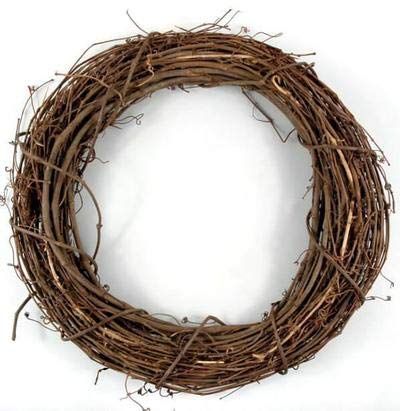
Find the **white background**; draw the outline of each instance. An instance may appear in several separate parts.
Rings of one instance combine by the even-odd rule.
[[[293,138],[283,145],[266,124],[253,120],[251,106],[237,89],[224,88],[211,90],[163,91],[132,109],[133,114],[145,113],[140,126],[129,124],[121,130],[110,130],[98,144],[98,156],[109,164],[94,163],[85,176],[96,192],[104,213],[103,240],[99,260],[101,276],[115,294],[153,313],[164,312],[196,320],[213,313],[230,322],[257,320],[281,294],[297,270],[293,262],[306,247],[305,220],[311,197],[302,200],[311,172],[308,155]],[[13,133],[29,85],[39,85],[57,72],[65,72],[86,46],[97,41],[133,34],[136,30],[125,14],[126,8],[146,30],[168,30],[176,24],[188,27],[213,20],[231,7],[241,12],[231,25],[237,31],[243,25],[255,32],[285,33],[271,43],[292,52],[318,52],[313,58],[319,76],[332,87],[380,144],[393,164],[385,169],[397,194],[400,189],[399,65],[398,42],[400,34],[396,1],[273,1],[141,1],[34,1],[1,2],[1,25],[0,170],[10,165]],[[343,334],[323,349],[314,360],[283,377],[279,375],[247,387],[226,398],[183,395],[165,399],[155,394],[140,399],[143,404],[153,410],[399,410],[398,383],[400,364],[399,292],[380,276],[370,295],[392,296],[392,302],[368,302],[353,317]],[[74,346],[21,316],[16,343],[10,340],[13,313],[27,293],[7,263],[11,262],[7,211],[0,209],[1,226],[0,247],[1,292],[0,299],[0,410],[139,410],[131,401],[124,399],[123,376],[113,371],[103,372],[96,387],[94,381],[98,367]],[[383,274],[398,283],[400,232],[399,216],[393,215],[390,255]],[[79,216],[88,249],[93,245],[95,221],[89,206]],[[40,314],[32,303],[26,307],[32,318],[39,318]],[[278,116],[279,126],[285,131],[290,126]],[[6,185],[6,174],[1,172],[1,186]]]

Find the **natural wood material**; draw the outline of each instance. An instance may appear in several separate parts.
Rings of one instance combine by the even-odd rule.
[[[131,377],[174,391],[207,394],[242,386],[279,372],[283,373],[312,358],[331,339],[339,334],[351,316],[363,303],[384,262],[388,247],[391,192],[381,166],[383,155],[359,124],[333,91],[319,80],[311,65],[300,61],[298,55],[284,52],[242,32],[236,35],[219,31],[218,23],[189,31],[154,33],[130,37],[83,61],[78,61],[35,113],[26,131],[17,133],[15,161],[12,172],[13,204],[11,223],[17,255],[16,269],[28,288],[30,294],[43,312],[46,324],[59,331],[63,340],[71,341],[104,367],[120,371]],[[297,130],[299,141],[310,153],[312,160],[312,207],[307,218],[309,244],[292,283],[281,301],[275,303],[261,321],[249,324],[228,325],[214,317],[208,317],[199,325],[168,322],[117,298],[103,285],[95,259],[99,248],[102,223],[100,209],[92,192],[84,180],[84,170],[95,157],[95,142],[101,132],[118,121],[127,108],[160,89],[192,86],[211,87],[223,85],[240,86],[249,98],[256,92],[270,100],[291,120]],[[83,247],[76,218],[76,194],[87,189],[99,215],[97,227],[98,239],[95,254],[89,255]]]

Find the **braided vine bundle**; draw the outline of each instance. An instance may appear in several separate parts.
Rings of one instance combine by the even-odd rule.
[[[174,391],[208,394],[236,388],[297,366],[310,359],[333,338],[339,334],[351,316],[363,303],[386,258],[389,234],[389,215],[392,201],[390,189],[381,166],[382,152],[371,145],[372,140],[332,90],[319,80],[311,65],[299,60],[299,56],[286,53],[243,32],[236,34],[221,32],[213,26],[189,31],[154,32],[128,38],[73,66],[56,89],[44,101],[31,120],[27,130],[17,134],[15,161],[12,173],[13,205],[11,222],[17,257],[16,269],[44,316],[46,324],[58,330],[63,341],[72,341],[91,358],[105,367],[120,371],[128,376]],[[101,282],[101,271],[96,262],[102,223],[99,204],[84,179],[84,171],[95,156],[96,138],[109,126],[114,125],[127,108],[161,89],[190,86],[211,87],[224,85],[239,86],[247,93],[259,93],[281,110],[295,126],[299,141],[310,153],[313,173],[312,206],[306,221],[310,241],[294,279],[281,301],[274,303],[258,323],[228,325],[210,315],[200,324],[175,323],[159,318],[114,296]],[[75,195],[83,189],[87,190],[98,212],[98,239],[94,255],[85,251],[77,224]]]

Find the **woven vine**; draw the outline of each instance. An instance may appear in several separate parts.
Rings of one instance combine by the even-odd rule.
[[[123,372],[128,376],[174,391],[207,394],[242,386],[277,373],[282,373],[312,358],[331,339],[338,335],[354,312],[362,305],[385,260],[388,245],[391,192],[381,166],[382,155],[366,132],[332,90],[319,80],[311,64],[301,62],[296,54],[288,53],[250,36],[243,30],[238,34],[220,32],[218,23],[188,31],[153,32],[128,38],[74,65],[36,111],[25,131],[19,130],[15,142],[14,166],[11,172],[13,201],[11,222],[17,258],[16,269],[29,291],[29,298],[33,298],[42,311],[48,326],[58,330],[63,341],[71,341],[102,366]],[[241,87],[249,98],[256,92],[265,97],[281,110],[295,126],[300,144],[309,151],[312,161],[312,206],[306,220],[309,242],[294,279],[281,301],[273,303],[260,321],[250,324],[228,325],[211,315],[198,325],[166,321],[115,297],[101,282],[101,271],[96,262],[102,224],[100,207],[84,179],[84,171],[95,156],[95,143],[100,133],[117,122],[126,109],[161,89],[192,86],[211,87],[227,85]],[[94,254],[87,253],[82,242],[76,217],[76,194],[87,189],[98,213],[98,240]]]

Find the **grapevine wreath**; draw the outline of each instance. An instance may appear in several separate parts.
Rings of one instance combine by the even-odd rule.
[[[16,252],[16,270],[26,285],[32,298],[42,310],[45,324],[56,329],[64,341],[72,341],[92,359],[102,365],[160,388],[197,394],[208,394],[239,387],[277,373],[283,374],[310,359],[331,339],[338,335],[354,312],[362,305],[386,258],[389,235],[389,214],[393,203],[390,186],[381,167],[384,157],[363,128],[331,89],[319,80],[311,64],[299,61],[300,55],[285,52],[251,36],[244,29],[235,34],[219,29],[224,28],[220,20],[211,25],[203,25],[191,30],[145,33],[117,41],[114,45],[85,60],[80,59],[36,111],[25,132],[18,130],[15,142],[14,166],[11,172],[13,199],[11,222]],[[100,208],[84,179],[84,170],[95,157],[95,144],[98,137],[107,127],[114,125],[127,108],[161,89],[193,86],[210,87],[227,85],[240,87],[249,98],[255,93],[264,96],[283,112],[295,126],[300,144],[309,151],[312,161],[312,206],[306,220],[309,242],[294,279],[281,301],[274,303],[258,323],[230,325],[211,315],[198,325],[162,319],[119,299],[103,284],[96,261],[102,224]],[[98,239],[94,254],[88,255],[83,246],[76,217],[76,195],[83,189],[87,190],[98,212]]]

